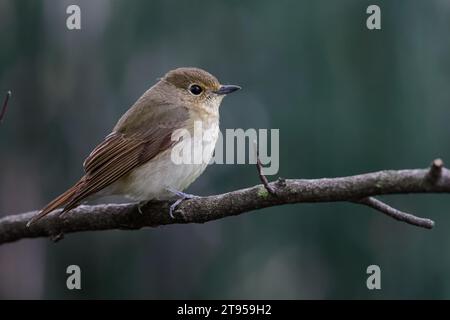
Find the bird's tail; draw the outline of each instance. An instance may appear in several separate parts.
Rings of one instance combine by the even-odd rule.
[[[72,187],[45,206],[39,213],[39,214],[35,216],[27,223],[27,227],[28,227],[57,208],[62,207],[69,203],[70,201],[74,196],[78,190],[78,184],[80,183],[78,183]]]

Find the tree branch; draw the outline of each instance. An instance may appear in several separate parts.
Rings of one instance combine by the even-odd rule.
[[[272,195],[276,196],[276,192],[275,191],[270,185],[267,178],[265,176],[262,172],[262,168],[263,169],[261,161],[260,162],[259,151],[258,146],[256,140],[252,143],[254,143],[254,147],[256,152],[256,165],[259,177],[264,186],[268,192]]]
[[[2,108],[0,112],[0,123],[2,123],[7,110],[9,100],[11,96],[11,91],[8,91],[6,94],[4,102]]]
[[[115,229],[136,229],[181,223],[202,223],[259,209],[284,204],[347,201],[367,205],[401,221],[421,227],[430,228],[435,224],[431,220],[419,218],[392,208],[378,200],[370,198],[379,195],[417,193],[450,193],[450,171],[435,161],[430,169],[396,170],[388,170],[346,177],[317,179],[279,179],[275,182],[267,183],[277,195],[270,194],[263,184],[223,194],[186,200],[180,204],[175,212],[175,218],[171,218],[168,213],[170,202],[151,202],[141,207],[142,215],[135,204],[113,204],[89,206],[79,206],[60,219],[56,211],[30,227],[26,227],[27,221],[38,211],[3,217],[0,221],[0,244],[14,241],[24,238],[47,237],[58,240],[66,233]]]
[[[368,206],[385,214],[399,221],[405,222],[413,225],[429,229],[433,228],[435,222],[426,218],[421,218],[408,213],[403,212],[394,208],[379,200],[372,197],[366,197],[354,202]]]

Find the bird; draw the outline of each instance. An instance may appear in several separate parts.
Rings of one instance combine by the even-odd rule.
[[[169,71],[151,87],[129,108],[102,142],[95,147],[83,163],[84,175],[73,186],[49,203],[26,223],[30,226],[56,209],[62,208],[61,214],[65,213],[85,202],[106,196],[117,195],[142,203],[153,200],[168,200],[179,197],[170,208],[170,214],[173,218],[173,211],[180,202],[194,196],[182,192],[203,173],[212,157],[215,145],[219,135],[219,108],[223,99],[226,95],[241,89],[241,86],[221,84],[216,77],[203,69],[191,67],[183,67]],[[181,162],[174,161],[174,152],[184,149],[195,149],[202,148],[202,161]],[[194,134],[195,129],[199,124],[203,134]]]

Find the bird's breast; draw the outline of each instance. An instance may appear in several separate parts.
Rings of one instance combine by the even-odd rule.
[[[218,121],[212,122],[198,121],[194,121],[193,126],[186,130],[180,130],[174,133],[172,139],[177,142],[174,146],[164,151],[146,163],[135,169],[117,183],[116,188],[118,193],[138,201],[155,199],[162,200],[172,198],[173,194],[166,189],[175,189],[181,191],[185,189],[201,175],[211,160],[218,137],[219,133],[219,126]]]

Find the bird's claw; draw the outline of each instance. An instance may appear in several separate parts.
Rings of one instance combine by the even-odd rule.
[[[172,219],[174,219],[175,218],[173,214],[179,204],[185,200],[196,198],[199,198],[199,196],[194,195],[185,193],[174,189],[172,188],[168,188],[166,189],[179,197],[170,207],[169,210],[169,214]]]
[[[179,204],[184,200],[186,199],[181,198],[179,199],[178,199],[170,206],[169,210],[169,214],[172,219],[176,218],[174,217],[173,213]]]
[[[137,205],[137,209],[140,214],[142,215],[143,213],[142,208],[143,210],[143,207],[150,201],[140,201]]]

